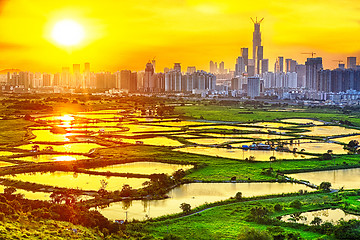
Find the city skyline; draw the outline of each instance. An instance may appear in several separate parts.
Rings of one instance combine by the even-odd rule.
[[[265,21],[261,24],[262,44],[265,48],[263,53],[270,61],[269,66],[273,66],[277,57],[291,58],[303,64],[309,56],[300,53],[305,52],[316,52],[318,56],[323,58],[324,68],[335,68],[338,64],[335,60],[342,60],[346,64],[346,57],[360,57],[359,35],[360,23],[359,13],[360,5],[357,1],[348,1],[341,3],[334,1],[300,2],[296,1],[290,2],[279,1],[273,2],[260,1],[250,4],[243,1],[225,1],[220,3],[216,1],[165,1],[128,3],[111,1],[99,3],[94,1],[78,1],[74,3],[70,1],[52,2],[34,1],[27,3],[23,1],[15,0],[11,1],[1,1],[0,26],[2,26],[0,47],[2,52],[1,69],[18,68],[23,71],[60,72],[62,67],[69,67],[76,63],[90,62],[94,71],[109,71],[114,72],[122,69],[143,70],[146,62],[156,57],[157,68],[160,72],[166,67],[170,67],[176,62],[180,62],[184,68],[194,66],[198,69],[209,70],[209,61],[220,62],[224,61],[226,69],[234,70],[235,60],[243,47],[252,47],[253,25],[249,17],[264,17]],[[77,21],[84,28],[84,36],[78,44],[73,46],[63,46],[50,37],[55,24],[65,19]],[[336,13],[328,9],[337,9]]]

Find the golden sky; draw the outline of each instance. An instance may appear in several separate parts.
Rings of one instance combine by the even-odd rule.
[[[302,64],[309,55],[302,55],[301,52],[315,52],[324,59],[325,67],[331,68],[338,64],[335,60],[346,60],[346,56],[357,56],[360,61],[360,0],[271,0],[258,0],[254,1],[234,0],[209,1],[199,0],[100,0],[64,0],[58,1],[42,0],[0,0],[1,5],[0,20],[0,69],[11,68],[19,68],[23,70],[45,72],[59,72],[62,66],[69,66],[74,63],[90,62],[92,71],[115,71],[120,69],[143,70],[148,60],[156,57],[157,69],[162,71],[164,67],[172,67],[174,62],[181,62],[184,70],[189,66],[195,66],[199,69],[209,70],[209,61],[225,62],[225,68],[234,69],[235,60],[239,53],[241,47],[249,47],[251,53],[253,25],[249,17],[265,17],[261,27],[264,50],[264,58],[270,58],[270,70],[272,70],[274,59],[278,56],[295,59]],[[71,47],[60,46],[51,37],[51,32],[54,25],[64,19],[72,19],[84,27],[85,38],[79,45]]]

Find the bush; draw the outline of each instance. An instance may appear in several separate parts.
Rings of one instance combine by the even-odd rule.
[[[237,192],[235,196],[236,200],[241,200],[242,198],[242,192]]]
[[[277,211],[282,211],[282,206],[278,203],[274,206],[274,210]]]
[[[240,240],[271,240],[272,238],[270,234],[266,231],[262,231],[254,228],[245,228],[243,232],[240,234],[239,235],[237,239]]]
[[[163,240],[181,240],[182,238],[173,234],[170,233],[170,234],[165,235],[163,238]]]
[[[290,203],[290,207],[298,209],[301,209],[302,205],[301,201],[297,200],[295,200]]]
[[[322,190],[329,191],[331,186],[331,183],[329,182],[323,182],[319,185],[319,189]]]

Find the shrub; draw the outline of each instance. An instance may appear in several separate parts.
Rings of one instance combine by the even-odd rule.
[[[331,186],[331,183],[329,182],[323,182],[319,185],[319,189],[322,190],[329,191]]]
[[[299,209],[303,206],[302,205],[301,201],[297,200],[295,200],[290,203],[290,207],[294,208]]]
[[[274,210],[277,211],[282,211],[282,206],[278,203],[274,206]]]

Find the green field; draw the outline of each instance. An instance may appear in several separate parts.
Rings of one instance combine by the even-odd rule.
[[[252,227],[257,229],[266,230],[266,228],[274,224],[282,227],[286,232],[299,233],[303,239],[316,239],[324,236],[324,234],[310,231],[306,226],[298,225],[294,225],[283,223],[275,219],[275,217],[298,212],[302,212],[320,209],[328,208],[332,206],[336,200],[334,194],[320,193],[322,194],[313,194],[288,197],[279,197],[270,199],[232,203],[225,205],[215,207],[193,215],[182,217],[181,216],[171,219],[132,225],[130,229],[138,229],[137,226],[141,226],[143,229],[141,232],[148,234],[158,239],[170,233],[180,237],[180,239],[235,239],[242,231],[246,227]],[[251,214],[250,209],[254,207],[264,207],[270,211],[268,215],[272,220],[268,223],[259,223],[250,219]],[[290,207],[290,203],[298,199],[302,204],[301,209]],[[274,204],[280,204],[282,211],[274,211]]]
[[[342,120],[347,120],[351,122],[356,126],[360,126],[360,114],[356,113],[349,115],[343,114],[343,112],[335,109],[306,108],[293,110],[289,108],[285,111],[282,110],[277,112],[276,109],[252,109],[246,110],[242,108],[225,106],[211,105],[201,105],[185,106],[176,107],[176,111],[183,116],[196,119],[202,119],[216,121],[250,122],[255,121],[272,121],[276,119],[291,118],[313,118],[330,122]],[[238,112],[252,112],[252,114],[241,114]]]

